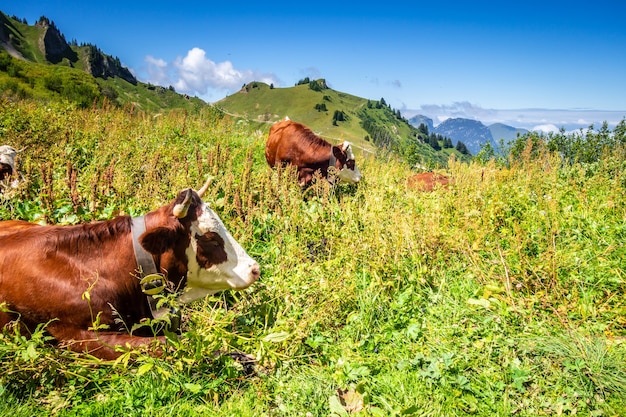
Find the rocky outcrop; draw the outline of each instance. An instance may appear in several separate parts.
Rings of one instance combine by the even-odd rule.
[[[65,58],[70,62],[76,62],[78,56],[67,43],[64,37],[55,26],[46,19],[42,18],[36,25],[43,29],[42,35],[39,39],[39,48],[48,62],[55,64],[60,63]]]
[[[114,58],[101,52],[99,49],[94,46],[89,46],[89,52],[87,55],[86,70],[95,77],[106,79],[110,77],[119,77],[134,85],[137,85],[137,80],[133,74],[125,67],[121,63],[118,58]]]

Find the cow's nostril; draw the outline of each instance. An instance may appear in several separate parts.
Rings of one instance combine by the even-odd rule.
[[[250,273],[251,277],[255,280],[257,280],[260,276],[260,268],[258,263],[255,263],[252,267]]]

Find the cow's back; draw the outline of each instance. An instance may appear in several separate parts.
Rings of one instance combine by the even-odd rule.
[[[135,303],[142,298],[140,286],[135,284],[136,278],[132,275],[136,262],[133,256],[130,233],[130,218],[103,222],[68,226],[50,225],[46,226],[17,220],[0,221],[0,303],[4,302],[17,313],[0,314],[0,328],[19,316],[22,323],[31,331],[38,324],[54,320],[47,328],[57,340],[64,340],[68,328],[87,330],[93,323],[91,309],[100,313],[99,320],[113,329],[116,324],[109,304],[124,307],[119,309],[125,318],[148,317],[143,312],[149,309],[141,303]],[[82,295],[87,289],[90,293],[89,303],[85,303]],[[107,257],[102,254],[115,253],[117,257]]]
[[[266,146],[265,156],[269,165],[273,167],[281,163],[290,163],[300,168],[306,166],[310,166],[316,169],[320,163],[328,163],[332,145],[319,137],[303,124],[288,119],[276,123],[271,127]]]
[[[272,125],[269,134],[266,144],[265,154],[266,160],[269,166],[272,167],[276,166],[280,161],[279,152],[279,148],[282,152],[286,146],[289,146],[290,137],[289,132],[284,132],[291,124],[291,120],[283,120]]]
[[[0,237],[8,235],[26,228],[35,227],[40,227],[38,224],[20,220],[7,220],[5,221],[0,221]]]

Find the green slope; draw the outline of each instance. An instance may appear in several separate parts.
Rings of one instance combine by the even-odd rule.
[[[139,83],[135,85],[117,77],[104,79],[96,78],[81,70],[59,65],[41,64],[17,59],[10,56],[4,51],[0,50],[0,95],[6,95],[24,99],[31,99],[43,102],[65,100],[83,108],[107,103],[122,107],[130,107],[151,113],[183,108],[188,109],[198,109],[208,105],[201,100],[196,98],[188,98],[170,89]]]
[[[318,91],[311,90],[308,84],[287,88],[274,88],[262,82],[253,82],[248,84],[235,94],[226,97],[215,104],[227,113],[243,118],[271,124],[286,117],[296,121],[304,123],[319,135],[327,139],[342,140],[348,140],[365,149],[374,150],[375,146],[365,141],[366,131],[359,125],[360,119],[356,112],[367,104],[368,100],[329,89]],[[333,115],[336,110],[342,111],[348,115],[347,120],[333,125]],[[325,104],[326,111],[319,111],[315,109],[315,104]]]
[[[93,45],[68,44],[55,26],[45,18],[41,18],[39,24],[29,25],[0,12],[0,94],[42,101],[59,100],[66,100],[81,107],[106,104],[127,107],[153,113],[176,109],[199,109],[208,105],[204,101],[176,93],[172,88],[166,88],[138,82],[127,68],[123,67],[118,59],[105,54]],[[48,61],[42,45],[46,38],[50,55],[54,58],[54,62]]]
[[[361,149],[365,152],[374,152],[381,148],[386,148],[401,156],[411,164],[419,163],[428,166],[445,166],[452,152],[460,159],[466,158],[453,149],[437,151],[418,138],[419,131],[383,102],[370,100],[337,91],[326,87],[325,79],[285,88],[275,88],[262,82],[252,82],[246,85],[239,91],[215,103],[222,111],[237,117],[263,124],[268,128],[273,123],[286,117],[305,124],[320,136],[334,143],[346,140],[351,141],[357,149]],[[335,122],[335,116],[338,111],[343,115],[343,120]]]

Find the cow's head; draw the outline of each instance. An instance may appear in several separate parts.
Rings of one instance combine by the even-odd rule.
[[[341,180],[353,184],[357,183],[361,180],[362,176],[355,163],[355,158],[352,149],[351,142],[345,141],[338,146],[333,146],[333,153],[336,159],[341,166],[336,176]]]
[[[15,168],[15,159],[17,152],[12,146],[4,145],[0,147],[0,180],[11,176]]]
[[[188,234],[189,243],[185,252],[187,257],[187,267],[186,286],[178,300],[184,303],[189,302],[220,291],[230,289],[241,290],[247,288],[259,278],[260,272],[259,264],[253,259],[246,252],[227,230],[218,215],[201,199],[209,185],[210,180],[197,192],[189,189],[181,191],[172,206],[172,215],[178,219]],[[151,240],[149,232],[141,236],[140,243],[149,251],[153,252],[160,244]]]

